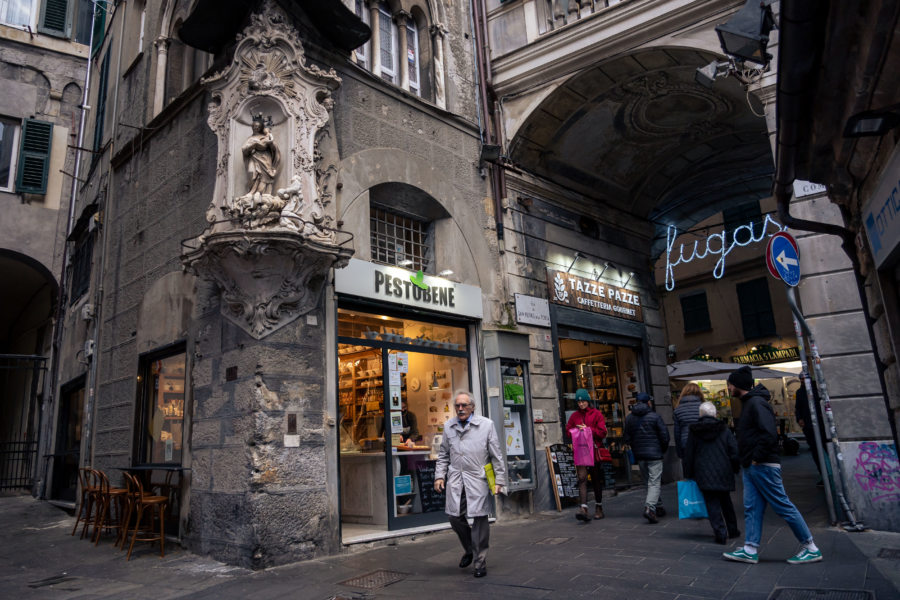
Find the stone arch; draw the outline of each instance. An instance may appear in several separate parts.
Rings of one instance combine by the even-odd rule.
[[[82,98],[82,88],[77,82],[70,82],[64,86],[62,96],[62,102],[65,104],[78,105]]]
[[[402,150],[386,148],[372,148],[347,157],[338,166],[338,181],[341,185],[336,202],[337,220],[343,222],[344,229],[354,232],[357,256],[368,260],[368,230],[369,190],[381,184],[398,183],[405,184],[422,191],[436,201],[448,215],[443,231],[457,251],[453,256],[445,255],[439,262],[442,268],[451,268],[463,282],[481,287],[487,293],[492,284],[491,262],[477,259],[491,254],[483,229],[483,222],[475,214],[470,198],[464,196],[442,173],[442,169],[414,155]],[[440,246],[445,243],[439,239]]]
[[[58,282],[45,263],[29,255],[12,249],[0,248],[0,277],[9,282],[15,281],[15,285],[0,286],[0,306],[5,307],[0,314],[0,354],[41,354],[42,345],[47,341],[59,291]]]

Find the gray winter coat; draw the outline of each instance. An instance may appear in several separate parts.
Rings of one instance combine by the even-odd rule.
[[[682,398],[679,403],[673,414],[674,420],[674,435],[677,454],[679,458],[684,458],[684,451],[687,442],[690,426],[699,420],[699,407],[703,400],[699,396],[689,395]]]
[[[436,464],[435,479],[444,479],[446,488],[446,501],[445,512],[451,516],[460,516],[460,502],[463,489],[465,490],[467,506],[466,517],[488,516],[491,492],[488,487],[484,466],[490,462],[493,467],[497,484],[505,486],[507,482],[504,459],[493,423],[490,419],[473,414],[469,419],[469,424],[464,428],[456,418],[449,419],[444,428],[444,434]]]

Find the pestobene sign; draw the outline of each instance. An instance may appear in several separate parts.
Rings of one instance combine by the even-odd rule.
[[[638,293],[619,287],[609,285],[590,279],[555,270],[548,270],[549,301],[553,303],[641,322],[643,321],[640,297]]]
[[[482,318],[482,300],[480,288],[392,266],[377,264],[351,258],[348,267],[335,270],[335,292],[386,302],[476,318]]]
[[[876,268],[881,268],[892,256],[900,243],[900,149],[896,149],[882,175],[881,182],[876,190],[863,209],[862,216]]]

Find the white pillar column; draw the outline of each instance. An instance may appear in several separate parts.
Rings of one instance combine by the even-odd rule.
[[[377,77],[381,77],[380,32],[380,14],[378,8],[378,0],[369,0],[367,4],[370,12],[370,25],[372,33],[370,41],[371,70]]]
[[[433,68],[434,94],[435,104],[440,108],[446,110],[446,104],[444,57],[444,40],[448,31],[444,25],[438,23],[430,27],[430,33],[432,37],[433,55],[432,60]]]
[[[408,55],[408,42],[406,26],[407,20],[412,16],[403,11],[399,11],[394,16],[398,28],[399,48],[399,84],[402,89],[409,91],[409,66]]]
[[[159,114],[164,107],[166,82],[167,60],[167,55],[169,43],[169,39],[161,36],[156,40],[154,44],[157,50],[157,56],[156,77],[153,106],[153,116]]]

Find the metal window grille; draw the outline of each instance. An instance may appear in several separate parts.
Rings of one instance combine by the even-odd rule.
[[[429,223],[410,217],[401,215],[373,206],[370,210],[370,232],[372,261],[428,272],[430,267],[430,256]]]

